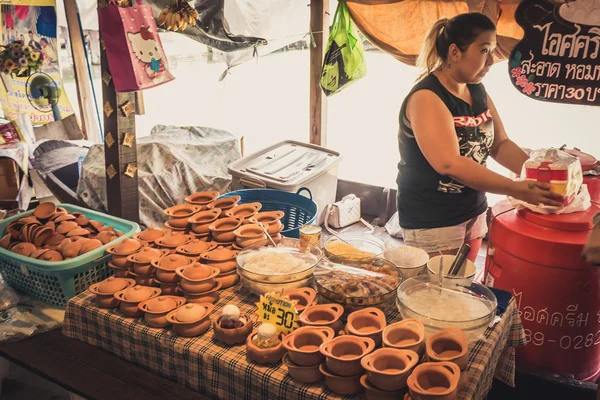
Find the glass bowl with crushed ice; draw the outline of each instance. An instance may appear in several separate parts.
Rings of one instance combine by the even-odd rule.
[[[424,324],[426,335],[448,328],[460,328],[467,334],[470,342],[478,340],[495,318],[497,306],[496,296],[485,286],[467,279],[443,279],[441,287],[437,276],[423,275],[406,280],[398,287],[396,304],[400,313],[403,318],[416,318]]]

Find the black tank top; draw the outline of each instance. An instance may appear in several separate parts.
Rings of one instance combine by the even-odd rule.
[[[406,229],[420,229],[446,227],[463,223],[479,215],[487,210],[487,202],[485,193],[469,188],[447,176],[437,173],[425,158],[416,141],[410,123],[406,117],[406,108],[408,100],[413,93],[420,90],[430,90],[440,97],[453,116],[461,156],[468,157],[484,166],[494,140],[494,131],[491,113],[487,106],[487,95],[482,84],[468,85],[472,100],[472,106],[448,91],[434,74],[430,74],[415,85],[403,102],[400,113],[399,147],[401,160],[398,166],[398,209],[400,226]]]

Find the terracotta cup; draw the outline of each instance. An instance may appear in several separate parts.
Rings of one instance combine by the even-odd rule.
[[[416,352],[420,355],[422,354],[425,346],[425,330],[423,324],[419,321],[415,319],[406,319],[399,322],[391,324],[384,329],[382,333],[382,341],[384,347],[390,347],[400,349],[411,350]]]
[[[320,364],[308,366],[302,366],[298,365],[291,361],[288,353],[283,356],[282,362],[286,366],[291,379],[299,383],[304,383],[308,384],[315,383],[323,379],[324,377],[320,370]]]
[[[455,400],[457,397],[457,389],[460,376],[460,371],[456,363],[446,362],[435,363],[427,362],[416,367],[408,378],[407,382],[412,400]]]
[[[314,326],[331,327],[336,333],[344,326],[339,319],[343,315],[344,309],[341,305],[333,303],[329,304],[315,305],[307,307],[299,316],[300,323],[305,326]]]
[[[468,365],[468,338],[464,331],[456,328],[449,328],[436,333],[429,336],[426,341],[426,354],[429,361],[436,362],[443,361],[454,362],[461,370],[465,370]]]
[[[324,343],[330,340],[335,336],[335,332],[331,328],[325,327],[317,327],[305,326],[297,329],[287,336],[283,341],[283,346],[285,347],[292,362],[300,366],[312,366],[317,365],[323,362],[325,358],[320,351],[320,346]]]
[[[361,365],[367,372],[368,381],[380,390],[389,391],[399,391],[407,386],[407,379],[410,374],[419,361],[419,356],[416,352],[409,350],[403,350],[391,348],[381,348],[366,356],[361,361]]]
[[[288,296],[292,300],[296,301],[296,310],[300,313],[304,311],[306,307],[314,305],[316,302],[316,292],[314,289],[307,287],[303,287],[301,288],[284,290],[283,294]]]
[[[361,363],[361,359],[375,349],[375,343],[372,339],[365,337],[358,337],[350,335],[342,335],[320,345],[320,351],[325,357],[327,367],[333,373],[340,376],[349,376],[362,375],[363,369]]]
[[[370,307],[352,312],[348,317],[345,331],[346,333],[361,337],[369,337],[375,341],[376,346],[380,346],[382,339],[382,333],[387,324],[385,314],[380,309],[373,307]]]
[[[320,372],[324,375],[326,386],[334,393],[344,396],[349,396],[362,392],[362,387],[360,383],[360,374],[352,376],[340,376],[335,374],[330,371],[325,363],[324,363],[319,366]]]

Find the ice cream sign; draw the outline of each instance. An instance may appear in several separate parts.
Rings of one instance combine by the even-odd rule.
[[[524,30],[524,37],[513,50],[509,59],[509,72],[512,83],[520,92],[532,98],[550,102],[600,106],[600,0],[577,0],[568,2],[544,0],[524,0],[519,5],[515,13],[515,19]]]

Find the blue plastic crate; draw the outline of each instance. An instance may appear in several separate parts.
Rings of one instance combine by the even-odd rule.
[[[262,205],[261,211],[283,211],[285,214],[281,221],[284,226],[281,235],[292,238],[299,238],[299,229],[302,225],[315,223],[318,212],[318,206],[312,199],[312,194],[308,188],[302,187],[295,193],[274,189],[249,189],[233,191],[220,196],[220,198],[233,196],[237,195],[241,197],[240,204],[255,202],[260,202]],[[307,191],[309,198],[301,195],[303,191]]]
[[[58,262],[51,262],[25,257],[0,247],[0,271],[6,283],[12,287],[30,296],[53,305],[64,308],[68,300],[86,290],[93,284],[106,278],[112,273],[107,264],[111,256],[105,253],[106,248],[125,238],[129,238],[140,231],[139,224],[87,209],[68,204],[58,205],[70,212],[79,212],[92,219],[114,227],[125,234],[119,239],[92,251],[69,260]],[[28,212],[0,221],[0,237],[4,235],[7,227],[10,222],[30,213]]]

